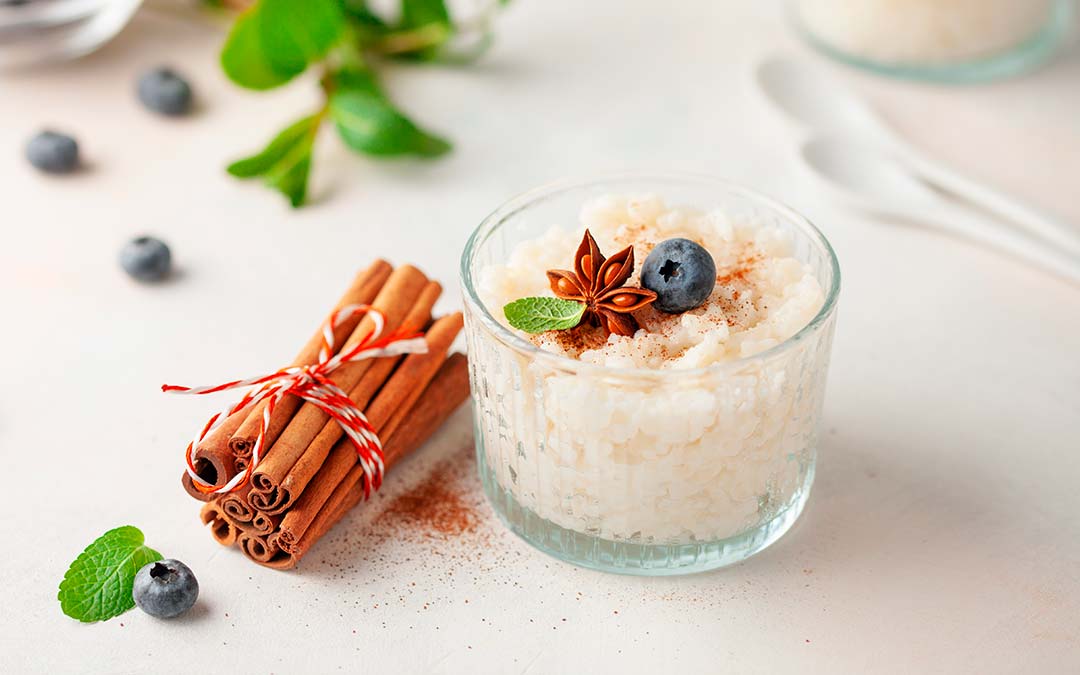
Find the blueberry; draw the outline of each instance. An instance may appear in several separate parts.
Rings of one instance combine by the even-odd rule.
[[[684,238],[664,240],[647,256],[642,268],[641,281],[644,287],[657,293],[657,298],[653,304],[657,309],[669,313],[681,313],[699,306],[709,297],[716,284],[716,267],[712,256],[699,244]]]
[[[199,594],[199,585],[192,571],[182,562],[170,558],[145,565],[137,573],[134,580],[132,595],[135,602],[144,612],[159,618],[171,618],[183,613],[193,606]]]
[[[79,162],[78,145],[74,138],[61,133],[45,130],[36,135],[28,142],[25,152],[27,160],[34,166],[43,172],[56,174],[69,173],[78,168]]]
[[[137,93],[141,102],[149,109],[162,114],[173,116],[186,115],[192,108],[192,91],[189,83],[174,71],[166,67],[158,67],[142,75],[139,79],[137,85]]]
[[[159,239],[147,236],[142,236],[128,242],[120,251],[119,260],[122,267],[130,276],[141,281],[158,281],[166,277],[171,267],[171,254],[167,245]]]

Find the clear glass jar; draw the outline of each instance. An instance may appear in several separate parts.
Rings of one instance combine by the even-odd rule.
[[[814,477],[817,438],[840,281],[837,259],[822,233],[797,213],[752,191],[714,179],[694,176],[634,174],[558,183],[521,195],[496,210],[476,230],[464,251],[461,270],[473,395],[478,465],[484,489],[495,510],[513,531],[541,550],[575,564],[607,571],[650,575],[681,574],[715,568],[743,560],[778,539],[801,514]],[[632,194],[659,193],[668,203],[720,209],[734,217],[788,230],[794,238],[794,256],[809,265],[825,293],[824,305],[810,323],[789,339],[757,355],[696,370],[619,369],[581,362],[541,350],[496,320],[477,292],[477,274],[486,266],[503,263],[517,243],[540,236],[552,223],[575,224],[583,202],[604,194]]]
[[[838,60],[886,75],[939,82],[978,82],[1020,74],[1045,62],[1061,47],[1070,32],[1073,15],[1073,0],[789,0],[789,10],[795,25],[813,46]]]

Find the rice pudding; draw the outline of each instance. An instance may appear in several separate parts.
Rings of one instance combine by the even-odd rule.
[[[885,63],[906,64],[943,64],[977,60],[1005,52],[1031,38],[1050,21],[1057,0],[856,0],[796,0],[798,15],[809,31],[826,43],[846,53]]]
[[[670,205],[654,193],[593,198],[584,203],[577,223],[557,223],[506,247],[504,259],[476,266],[473,282],[478,306],[466,311],[482,475],[495,506],[519,533],[550,552],[593,567],[661,570],[728,564],[769,543],[770,523],[785,521],[780,533],[796,518],[810,486],[833,314],[802,339],[791,340],[821,314],[831,282],[809,259],[796,257],[793,230],[749,212]],[[637,288],[647,256],[662,242],[680,237],[701,245],[715,261],[715,285],[701,305],[681,313],[664,313],[651,304],[631,312],[638,328],[632,335],[620,335],[584,321],[573,328],[528,334],[514,329],[501,308],[520,298],[554,296],[547,270],[569,268],[586,228],[605,255],[631,246],[635,267],[624,286]],[[480,307],[533,349],[512,349],[494,339],[474,311]]]
[[[538,238],[518,244],[505,264],[480,269],[479,292],[488,308],[500,308],[519,297],[551,295],[545,271],[568,265],[586,227],[606,252],[632,245],[636,261],[644,261],[659,241],[679,237],[698,242],[713,256],[717,270],[717,285],[703,306],[682,314],[666,314],[650,306],[633,314],[643,329],[632,337],[609,335],[601,328],[582,324],[571,331],[552,331],[527,337],[541,349],[586,362],[614,368],[683,369],[701,368],[763,352],[795,334],[813,318],[823,304],[824,294],[811,269],[791,256],[791,236],[787,231],[734,220],[721,211],[703,212],[685,208],[668,208],[657,194],[632,197],[605,196],[583,205],[580,227],[570,230],[557,225]],[[640,267],[633,272],[628,285],[638,285]],[[501,310],[495,315],[507,322]]]

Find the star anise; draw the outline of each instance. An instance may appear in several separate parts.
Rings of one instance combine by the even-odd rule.
[[[609,258],[605,258],[590,232],[587,229],[575,256],[574,271],[560,270],[549,270],[547,274],[553,292],[560,298],[584,303],[586,308],[583,319],[604,327],[608,332],[624,336],[632,336],[638,328],[638,324],[631,314],[656,300],[656,293],[640,288],[623,286],[634,270],[634,255],[633,246],[628,246]]]

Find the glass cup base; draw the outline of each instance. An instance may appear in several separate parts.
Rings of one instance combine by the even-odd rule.
[[[640,576],[671,576],[691,574],[717,569],[744,561],[779,540],[799,518],[809,497],[814,477],[814,463],[810,462],[801,484],[774,517],[752,530],[721,540],[680,544],[644,544],[606,539],[560,526],[521,505],[510,492],[502,487],[486,461],[486,453],[482,444],[482,436],[477,434],[477,462],[485,495],[495,511],[508,528],[532,546],[549,555],[568,563],[604,572]]]

